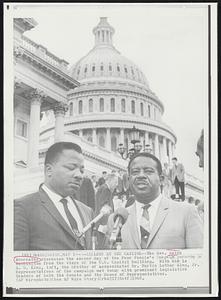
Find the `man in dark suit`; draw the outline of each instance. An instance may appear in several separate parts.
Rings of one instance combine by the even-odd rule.
[[[177,202],[167,198],[161,194],[160,189],[162,169],[160,161],[152,154],[143,152],[133,156],[128,165],[130,189],[134,196],[134,203],[127,208],[129,214],[127,219],[121,230],[121,236],[122,242],[121,247],[124,249],[174,249],[197,248],[203,247],[203,225],[195,206],[189,204],[184,202]],[[109,218],[108,222],[107,241],[110,237],[114,226],[114,213]],[[108,242],[104,243],[108,248]]]
[[[105,171],[102,172],[102,177],[99,178],[95,187],[97,188],[103,184],[105,183],[107,176],[107,172]]]
[[[118,177],[114,174],[108,174],[105,183],[98,187],[95,198],[95,215],[98,215],[103,207],[107,205],[108,206],[109,206],[111,211],[115,210],[114,209],[113,198],[115,189],[116,189],[118,182]],[[97,225],[97,247],[98,249],[102,249],[105,241],[105,236],[107,228],[108,215],[104,215],[106,216],[103,216],[99,223]]]
[[[82,179],[82,175],[84,170],[84,160],[81,148],[76,144],[68,142],[61,142],[53,144],[48,150],[45,159],[45,181],[40,187],[38,192],[26,196],[14,201],[14,250],[76,250],[91,249],[91,231],[87,231],[83,237],[79,238],[79,233],[92,219],[93,214],[92,209],[71,197],[80,187]]]
[[[200,138],[198,139],[197,143],[197,147],[196,154],[199,158],[199,166],[200,168],[204,168],[204,130],[202,129]]]
[[[75,198],[83,203],[88,206],[92,208],[93,212],[95,209],[95,193],[94,189],[93,184],[90,178],[86,177],[84,177],[82,181],[82,183],[79,190],[75,193]]]
[[[177,195],[181,194],[182,201],[186,200],[185,199],[185,173],[184,166],[180,163],[178,163],[178,161],[176,157],[172,158],[173,167],[172,168],[172,183],[174,184],[176,192]]]

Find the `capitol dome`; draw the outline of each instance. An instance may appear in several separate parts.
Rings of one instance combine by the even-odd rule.
[[[80,85],[68,93],[69,108],[65,120],[65,131],[79,136],[83,140],[103,149],[105,156],[108,152],[118,154],[117,149],[119,144],[123,143],[126,148],[130,150],[131,144],[131,130],[134,126],[139,130],[140,138],[143,147],[148,146],[157,157],[166,162],[170,161],[173,154],[176,137],[173,131],[168,125],[163,122],[162,117],[164,111],[164,107],[162,101],[151,90],[144,74],[135,64],[121,54],[113,45],[113,35],[115,31],[113,27],[109,25],[106,17],[101,17],[98,25],[92,30],[95,37],[95,45],[89,52],[72,66],[69,70],[69,75],[81,83]]]
[[[97,78],[104,77],[109,79],[114,78],[127,79],[125,80],[135,82],[140,85],[144,85],[148,89],[148,84],[145,76],[139,68],[135,64],[125,57],[113,46],[112,37],[114,30],[108,23],[106,17],[102,17],[98,26],[94,28],[93,32],[95,36],[95,45],[93,49],[85,56],[81,59],[72,67],[70,71],[70,75],[74,78],[81,81],[82,83],[87,81],[93,78]]]

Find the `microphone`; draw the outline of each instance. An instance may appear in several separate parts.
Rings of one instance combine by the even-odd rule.
[[[120,207],[115,211],[114,216],[114,225],[110,238],[111,248],[115,242],[116,242],[117,238],[122,226],[126,221],[128,217],[129,214],[126,208],[122,207]]]
[[[79,238],[86,232],[96,223],[104,216],[106,215],[110,215],[110,214],[112,210],[110,206],[106,205],[104,205],[101,209],[99,214],[87,225],[83,228],[83,229],[78,235]]]

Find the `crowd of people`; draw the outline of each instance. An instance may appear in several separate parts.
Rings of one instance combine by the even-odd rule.
[[[96,249],[107,249],[113,241],[113,231],[120,235],[121,248],[126,249],[172,249],[199,248],[203,247],[203,208],[202,203],[191,198],[185,201],[185,169],[174,156],[172,169],[165,163],[163,170],[160,160],[150,153],[142,152],[134,155],[129,161],[127,171],[119,170],[113,170],[108,174],[105,170],[99,178],[94,174],[89,178],[84,175],[84,159],[81,147],[76,144],[68,142],[54,143],[48,150],[45,159],[45,179],[37,192],[14,201],[14,250],[73,250]],[[108,207],[112,215],[101,213],[104,207]],[[197,146],[197,155],[201,158],[200,151],[200,142]],[[96,233],[96,248],[93,248],[94,244],[93,234]],[[119,215],[121,210],[121,216],[116,215],[117,210]]]

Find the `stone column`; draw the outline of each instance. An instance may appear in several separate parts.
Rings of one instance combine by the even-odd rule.
[[[174,157],[175,147],[175,146],[171,141],[171,151],[172,157]]]
[[[125,144],[124,143],[124,130],[122,127],[120,130],[120,136],[119,143]]]
[[[150,143],[149,138],[149,134],[146,130],[145,133],[145,145],[146,145]]]
[[[57,103],[53,108],[53,109],[55,116],[55,128],[54,141],[56,142],[63,141],[64,139],[64,118],[65,114],[68,109],[68,107],[66,104],[62,103]]]
[[[163,137],[162,149],[162,153],[161,158],[163,164],[166,162],[168,162],[167,152],[167,148],[166,139],[167,138]]]
[[[160,157],[159,148],[159,139],[158,134],[155,134],[155,142],[154,140],[155,144],[155,155],[158,159]]]
[[[81,128],[79,131],[79,137],[81,137],[82,139],[83,135],[83,130]]]
[[[172,147],[172,143],[169,139],[168,141],[168,145],[169,155],[169,161],[171,164],[172,157],[173,159]]]
[[[39,166],[39,144],[40,122],[40,111],[41,103],[44,97],[46,96],[42,91],[35,89],[30,92],[26,93],[26,97],[30,99],[31,104],[30,109],[30,121],[28,137],[28,167],[32,169],[38,168]]]
[[[92,136],[93,144],[97,144],[97,137],[96,132],[96,128],[93,128],[92,131]]]
[[[110,128],[107,128],[106,131],[106,149],[110,151],[111,151],[111,139],[110,132]]]

